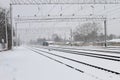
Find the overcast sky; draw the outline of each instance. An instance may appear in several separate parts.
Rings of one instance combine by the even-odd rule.
[[[39,5],[35,6],[13,6],[13,16],[16,17],[17,15],[24,16],[32,16],[36,15],[38,16],[42,16],[46,17],[48,14],[53,15],[58,15],[62,13],[64,15],[72,15],[74,13],[76,15],[88,15],[92,14],[97,15],[101,15],[106,16],[110,18],[113,17],[113,18],[115,17],[120,18],[120,5],[94,5],[90,4],[92,5],[65,5],[64,6],[62,5],[41,6]],[[71,28],[73,29],[79,24],[84,22],[82,20],[81,22],[77,22],[71,23],[73,22],[68,23],[70,22],[64,23],[65,22],[61,23],[59,22],[45,23],[47,22],[41,23],[33,23],[27,24],[29,23],[20,24],[19,22],[18,27],[20,28],[24,28],[27,27],[25,28],[31,27],[31,29],[32,29],[34,33],[36,31],[34,30],[38,30],[39,27],[39,33],[36,32],[36,34],[40,34],[37,36],[36,37],[42,36],[43,38],[46,34],[48,38],[48,36],[53,34],[54,33],[59,33],[60,35],[64,35],[65,38],[65,35],[69,35],[69,32]],[[120,20],[109,20],[108,18],[107,25],[108,34],[112,33],[113,34],[120,35]],[[9,8],[9,5],[10,1],[8,0],[0,0],[0,7]],[[42,34],[45,32],[45,33],[43,36]],[[102,24],[102,21],[99,22]],[[34,29],[35,28],[36,26],[36,29]],[[54,31],[53,29],[54,27]],[[22,30],[24,29],[20,29]],[[32,33],[31,34],[32,36]]]

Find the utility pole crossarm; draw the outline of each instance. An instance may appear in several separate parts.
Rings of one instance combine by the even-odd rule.
[[[22,17],[22,16],[18,18],[19,17],[17,17],[13,19],[17,22],[25,22],[23,21],[28,22],[32,21],[36,22],[40,21],[41,23],[41,21],[50,22],[65,22],[63,21],[68,22],[72,22],[85,21],[93,20],[94,21],[103,21],[107,18],[103,16],[98,15],[100,16],[92,16],[86,15],[84,16],[48,16],[44,18],[37,16],[39,17],[34,16],[36,17],[32,16],[34,17],[30,16],[32,17],[28,16],[30,17]]]

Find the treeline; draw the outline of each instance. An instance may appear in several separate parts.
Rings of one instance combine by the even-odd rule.
[[[10,25],[8,20],[9,20],[7,15],[5,11],[5,9],[1,9],[0,12],[0,43],[5,45],[5,43],[6,45],[8,41],[8,45],[6,46],[9,51],[12,47],[12,36],[11,29],[11,25]]]
[[[92,22],[94,23],[85,23],[81,25],[78,25],[74,31],[73,34],[74,41],[78,41],[89,42],[96,42],[100,41],[100,42],[105,40],[105,37],[104,30],[99,23]],[[120,38],[120,36],[117,36],[113,34],[108,35],[106,36],[107,38],[107,40],[115,39],[116,38]]]
[[[30,43],[34,44],[38,44],[38,43],[40,44],[45,41],[52,41],[57,43],[61,42],[59,43],[66,43],[68,42],[72,44],[73,43],[77,43],[78,41],[78,45],[80,43],[84,45],[85,43],[89,44],[90,43],[95,43],[93,44],[105,42],[105,37],[108,37],[107,38],[107,40],[117,39],[120,38],[120,36],[117,36],[113,34],[108,34],[110,35],[105,36],[104,32],[104,30],[101,24],[94,22],[87,22],[89,23],[84,23],[80,25],[76,26],[77,27],[73,30],[70,30],[70,33],[67,37],[66,39],[66,35],[60,35],[57,33],[56,33],[50,36],[52,37],[48,39],[44,38],[39,38],[35,41],[32,41],[31,39]]]
[[[52,35],[51,37],[51,41],[52,40],[56,42],[64,41],[68,41],[72,40],[73,41],[88,42],[100,42],[105,41],[105,36],[103,26],[102,28],[101,24],[94,22],[87,22],[89,23],[84,23],[80,25],[79,25],[73,30],[71,31],[73,32],[70,31],[69,39],[66,39],[68,40],[61,38],[65,36],[63,34],[62,37],[57,34],[57,33]],[[107,36],[107,40],[112,40],[113,39],[120,38],[120,36],[119,36],[112,34],[107,34],[106,38]]]

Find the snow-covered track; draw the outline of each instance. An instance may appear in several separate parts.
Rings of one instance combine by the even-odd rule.
[[[70,47],[72,48],[68,47],[56,47],[50,46],[50,48],[60,48],[67,49],[78,50],[89,51],[100,52],[109,53],[116,54],[120,54],[120,51],[118,51],[119,50],[118,48],[117,51],[114,49],[107,48],[103,49],[90,49],[86,48],[88,49],[81,48],[83,49],[78,48],[74,48]]]
[[[95,79],[96,80],[104,80],[102,79],[97,76],[86,72],[82,70],[70,65],[66,63],[56,59],[44,54],[45,53],[55,56],[60,57],[59,55],[55,55],[51,53],[37,49],[33,48],[27,48],[34,52],[43,56],[50,59],[51,60],[52,60],[66,66],[70,68],[83,74],[91,77]],[[63,59],[65,59],[64,56]],[[62,56],[61,55],[61,57],[62,57]]]
[[[70,58],[59,55],[46,51],[36,48],[32,48],[32,50],[36,51],[38,53],[43,52],[44,53],[48,53],[46,54],[52,55],[57,57],[62,58],[66,60],[69,60],[77,63],[91,67],[104,71],[118,75],[120,75],[120,73],[115,71],[111,70],[101,67],[87,63],[77,60]]]
[[[115,61],[119,61],[120,63],[120,56],[109,55],[103,54],[97,54],[97,52],[93,52],[79,51],[73,51],[74,49],[67,48],[55,47],[41,47],[41,48],[54,50],[64,52],[71,54],[80,55],[91,57],[103,59]]]
[[[84,73],[85,72],[72,66],[60,61],[48,56],[41,53],[39,49],[39,51],[35,49],[29,49],[37,53],[50,59],[55,61],[68,67],[76,70],[77,71],[82,72],[80,73]],[[47,53],[46,51],[45,53]],[[42,52],[43,52],[43,51],[42,50]]]

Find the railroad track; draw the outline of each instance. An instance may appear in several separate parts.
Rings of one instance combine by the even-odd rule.
[[[120,47],[107,47],[104,49],[109,49],[116,50],[120,50]]]
[[[58,51],[67,53],[72,54],[85,56],[97,58],[108,60],[110,60],[120,62],[120,56],[109,55],[103,54],[98,54],[94,52],[95,53],[91,52],[78,51],[74,51],[68,48],[64,48],[58,47],[60,48],[56,47],[58,48],[54,47],[40,47],[40,48],[48,49]],[[39,48],[39,47],[38,47],[38,48]]]
[[[70,49],[79,50],[88,51],[101,52],[109,53],[116,54],[120,54],[120,51],[115,51],[110,51],[111,49],[107,48],[104,48],[108,50],[102,50],[90,49],[84,49],[72,48],[60,47],[51,47],[50,45],[50,48],[59,48]],[[116,49],[119,50],[120,50],[120,49]],[[113,50],[115,49],[112,49]]]
[[[50,59],[51,60],[52,60],[66,66],[76,71],[80,72],[80,73],[91,77],[95,79],[96,80],[107,80],[105,79],[104,79],[97,75],[90,73],[89,73],[85,71],[80,69],[81,68],[75,67],[73,65],[66,63],[63,61],[59,60],[59,58],[63,58],[62,59],[71,61],[77,63],[87,66],[97,69],[102,70],[100,71],[104,71],[110,73],[111,73],[118,76],[119,77],[120,77],[120,73],[118,72],[107,69],[101,67],[86,63],[79,61],[66,57],[54,54],[50,52],[39,49],[34,47],[35,48],[31,47],[33,48],[28,48],[34,52],[43,56]],[[57,59],[53,57],[49,56],[50,55],[58,57]],[[48,56],[48,54],[49,54],[49,55]]]
[[[34,47],[33,49],[32,47],[32,51],[39,53],[41,52],[46,53],[50,55],[54,56],[67,60],[75,62],[80,64],[94,68],[104,71],[115,74],[120,76],[120,72],[113,71],[105,68],[101,67],[91,64],[87,63],[77,60],[63,56],[59,55],[46,51],[39,49]],[[85,71],[80,70],[76,68],[74,68],[82,72],[83,72]],[[46,56],[43,54],[42,54],[42,55]],[[60,60],[59,63],[61,63]],[[71,67],[73,68],[72,65]],[[48,58],[49,58],[49,57],[48,56]],[[70,67],[70,66],[69,65],[69,67]]]
[[[88,76],[90,76],[95,79],[98,80],[104,80],[102,79],[101,79],[94,75],[87,73],[84,71],[74,67],[61,61],[48,56],[42,53],[40,53],[44,51],[39,52],[41,51],[39,49],[39,51],[35,49],[32,49],[28,48],[31,50],[36,53],[41,55],[47,58],[49,58],[49,59],[59,63],[68,67],[75,70],[76,71],[81,72],[79,73],[86,74]]]

